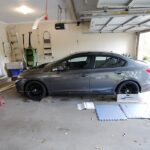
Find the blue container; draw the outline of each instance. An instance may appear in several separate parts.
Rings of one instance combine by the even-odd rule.
[[[11,74],[12,77],[16,77],[21,73],[23,72],[23,69],[12,69],[10,70]]]

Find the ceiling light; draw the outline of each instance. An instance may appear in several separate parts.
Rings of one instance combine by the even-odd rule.
[[[33,13],[34,11],[34,10],[25,5],[23,5],[21,6],[17,8],[16,7],[16,11],[26,15],[27,14]]]

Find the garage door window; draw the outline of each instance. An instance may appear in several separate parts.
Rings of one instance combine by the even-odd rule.
[[[108,68],[121,67],[125,65],[127,63],[125,61],[121,59],[116,57],[102,56],[96,56],[95,61],[95,68]]]

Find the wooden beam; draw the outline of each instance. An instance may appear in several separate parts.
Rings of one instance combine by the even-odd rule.
[[[150,32],[150,29],[146,29],[146,30],[139,31],[138,33],[143,33]]]

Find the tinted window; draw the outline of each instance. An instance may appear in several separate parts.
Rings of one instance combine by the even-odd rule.
[[[79,57],[73,58],[67,61],[72,62],[86,62],[87,58],[86,56],[84,57]]]
[[[79,69],[83,69],[87,68],[89,63],[88,62],[88,57],[86,56],[82,56],[84,57],[79,57],[73,58],[68,60],[68,66],[70,70]]]
[[[63,70],[71,70],[84,69],[88,68],[89,64],[89,62],[90,58],[87,56],[83,56],[81,57],[75,57],[67,60],[63,60],[65,61],[58,63],[60,64],[56,64],[58,65],[56,66],[51,70],[55,71],[59,69],[57,68],[61,68]]]
[[[95,68],[108,68],[119,67],[124,66],[126,62],[125,61],[121,59],[116,57],[104,56],[96,56],[95,61]]]

